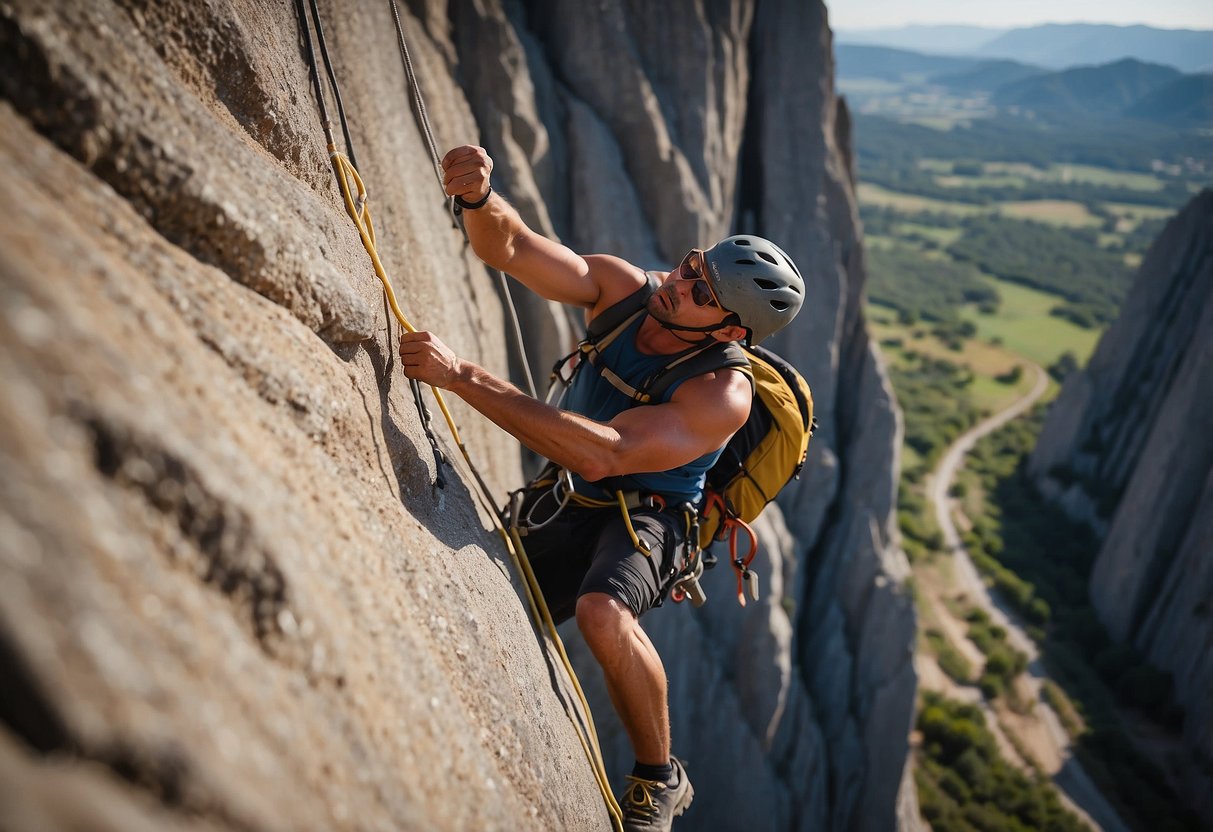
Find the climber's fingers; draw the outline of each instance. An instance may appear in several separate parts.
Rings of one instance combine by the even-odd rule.
[[[451,149],[441,161],[444,172],[444,186],[447,194],[451,196],[459,196],[471,201],[477,201],[489,192],[493,161],[483,147],[467,145]]]
[[[458,378],[462,369],[462,362],[448,346],[430,332],[402,332],[399,349],[403,371],[406,377],[417,380],[435,387],[447,387]]]

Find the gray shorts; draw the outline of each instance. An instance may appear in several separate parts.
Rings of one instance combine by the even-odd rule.
[[[529,530],[521,539],[554,620],[559,623],[575,615],[577,598],[588,593],[605,593],[624,603],[639,617],[659,603],[677,571],[678,553],[684,540],[685,522],[680,512],[641,507],[630,512],[633,527],[638,537],[650,545],[652,552],[648,556],[636,550],[627,531],[621,512],[617,507],[589,508],[568,505],[556,518],[541,528]],[[527,493],[519,515],[525,518],[532,506],[539,502],[531,517],[538,523],[551,514],[543,501],[556,502],[546,491]]]

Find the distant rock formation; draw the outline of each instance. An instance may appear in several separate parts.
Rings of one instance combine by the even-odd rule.
[[[1213,760],[1213,428],[1213,190],[1202,191],[1170,222],[1148,252],[1118,320],[1106,331],[1086,369],[1069,377],[1048,415],[1028,470],[1044,494],[1093,528],[1102,542],[1090,581],[1091,600],[1115,639],[1134,643],[1154,664],[1174,674],[1177,698],[1187,711],[1184,735],[1200,759]],[[1207,819],[1213,817],[1213,781],[1207,768],[1192,767],[1186,791]]]
[[[397,327],[333,182],[291,3],[259,1],[15,0],[0,7],[0,193],[8,207],[0,236],[0,616],[0,826],[29,831],[87,823],[90,829],[608,829],[607,815],[539,640],[533,634],[510,566],[459,465],[437,465],[394,355]],[[914,696],[914,617],[893,518],[901,428],[889,385],[874,358],[860,306],[865,277],[857,224],[847,108],[834,96],[831,39],[823,4],[775,0],[674,4],[414,0],[401,10],[439,148],[483,142],[497,161],[494,183],[535,227],[584,251],[612,251],[654,268],[736,229],[777,239],[799,263],[810,288],[805,314],[776,343],[813,385],[821,425],[804,475],[763,519],[762,600],[740,609],[727,564],[709,575],[707,608],[664,607],[648,625],[669,667],[677,753],[687,757],[699,796],[685,823],[693,829],[917,829],[914,783],[904,775]],[[454,229],[410,105],[387,3],[320,3],[385,263],[408,316],[490,370],[518,375],[500,290]],[[450,396],[462,435],[496,495],[522,482],[518,446]],[[547,368],[581,326],[564,311],[515,289],[532,367]],[[632,762],[591,663],[579,662],[614,773]],[[459,456],[437,420],[447,457]]]

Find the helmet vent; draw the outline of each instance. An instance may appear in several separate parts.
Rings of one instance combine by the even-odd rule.
[[[754,283],[764,290],[772,291],[780,288],[779,284],[769,280],[761,278],[755,278]]]
[[[741,265],[757,265],[753,259],[744,258],[736,260],[735,263]]]
[[[788,309],[790,305],[788,303],[776,300],[771,300],[770,305],[777,311],[782,312]]]
[[[768,253],[764,251],[756,251],[757,255],[770,263],[775,265],[779,265],[778,261],[774,257]]]
[[[749,247],[751,244],[749,240],[745,239],[736,239],[734,242],[736,245]]]

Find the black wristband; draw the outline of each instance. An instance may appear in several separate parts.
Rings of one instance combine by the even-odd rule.
[[[460,196],[456,195],[454,198],[455,203],[461,208],[465,210],[473,210],[478,209],[484,206],[493,192],[491,185],[483,198],[475,202],[467,202]]]

